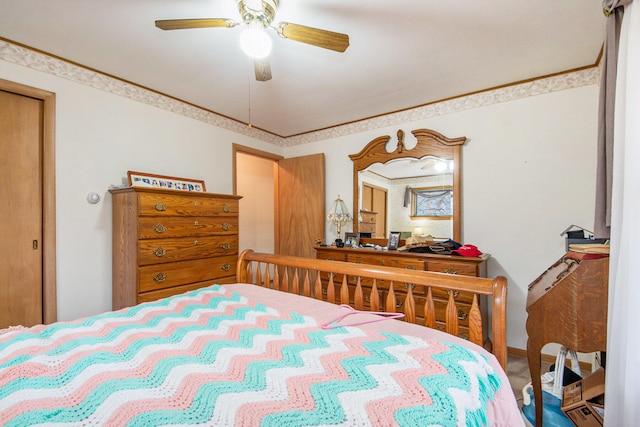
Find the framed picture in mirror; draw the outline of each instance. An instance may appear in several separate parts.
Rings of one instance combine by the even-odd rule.
[[[398,248],[399,243],[400,239],[400,232],[390,232],[388,243],[388,247],[387,245],[388,250],[397,250]]]
[[[345,235],[345,246],[348,247],[355,247],[359,246],[359,233],[350,232],[346,232]]]

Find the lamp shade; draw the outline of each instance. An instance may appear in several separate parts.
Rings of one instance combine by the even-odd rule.
[[[329,212],[327,216],[327,220],[331,222],[337,226],[338,239],[341,235],[341,226],[347,222],[351,221],[352,217],[348,210],[346,205],[339,195],[334,202],[332,207]]]

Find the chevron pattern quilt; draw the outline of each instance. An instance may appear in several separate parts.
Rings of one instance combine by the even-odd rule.
[[[279,426],[490,426],[486,411],[500,384],[500,378],[481,353],[445,342],[352,327],[321,328],[313,317],[282,312],[248,299],[221,286],[216,285],[185,294],[71,322],[25,328],[14,328],[0,332],[0,426]]]

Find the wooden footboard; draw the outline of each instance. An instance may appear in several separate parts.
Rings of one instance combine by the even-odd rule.
[[[507,281],[505,277],[499,276],[493,279],[404,269],[262,253],[246,250],[239,256],[235,279],[240,283],[250,283],[286,292],[297,294],[338,304],[349,304],[360,310],[366,309],[374,311],[401,312],[405,314],[405,321],[436,328],[434,295],[447,295],[445,324],[443,330],[458,337],[459,321],[455,297],[459,293],[467,293],[473,298],[468,316],[469,340],[481,346],[487,347],[483,334],[483,320],[479,306],[481,299],[491,304],[491,350],[506,372],[507,366],[506,321]]]

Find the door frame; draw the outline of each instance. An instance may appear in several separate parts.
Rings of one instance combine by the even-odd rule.
[[[37,99],[43,101],[42,134],[42,222],[42,285],[43,323],[47,324],[57,321],[56,257],[56,223],[55,166],[55,93],[13,82],[6,80],[0,79],[0,90]]]
[[[278,161],[284,159],[283,156],[245,146],[233,142],[232,147],[232,175],[233,179],[232,184],[232,194],[237,196],[237,153],[240,152],[249,155],[272,161],[277,165]],[[278,173],[274,172],[274,221],[274,247],[275,253],[278,253],[280,243],[280,239],[278,215],[279,210],[278,191]]]

